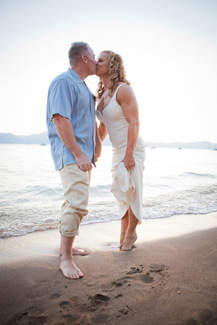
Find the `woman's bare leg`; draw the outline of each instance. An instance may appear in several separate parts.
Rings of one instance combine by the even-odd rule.
[[[125,215],[122,217],[121,222],[121,226],[120,241],[120,249],[123,245],[124,241],[128,226],[128,210]]]
[[[128,226],[124,241],[121,250],[123,250],[127,251],[132,250],[133,246],[133,245],[137,239],[136,229],[138,222],[138,220],[133,213],[130,207],[128,210]]]

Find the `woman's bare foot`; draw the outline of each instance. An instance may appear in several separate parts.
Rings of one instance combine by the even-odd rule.
[[[69,279],[78,279],[83,277],[84,276],[80,269],[76,266],[72,258],[71,258],[63,260],[61,258],[60,269],[65,277]]]
[[[76,255],[85,256],[90,254],[90,251],[89,251],[85,249],[75,248],[73,246],[72,251],[72,255]],[[62,256],[61,251],[60,252],[60,256]]]
[[[122,247],[124,242],[128,226],[128,213],[127,211],[123,217],[122,217],[121,221],[121,225],[120,240],[120,248]]]
[[[124,241],[126,233],[127,232],[121,232],[120,237],[120,249],[123,245]]]
[[[135,246],[134,244],[138,237],[137,236],[136,232],[134,232],[133,235],[131,235],[127,234],[124,241],[123,246],[119,249],[122,251],[131,251]]]

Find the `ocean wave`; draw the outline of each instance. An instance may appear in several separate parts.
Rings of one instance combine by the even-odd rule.
[[[8,153],[6,146],[1,158],[4,164],[0,165],[0,177],[2,181],[0,187],[0,237],[20,236],[32,232],[58,228],[61,206],[64,200],[61,182],[58,174],[53,169],[53,165],[49,159],[44,159],[44,147],[42,152],[40,147],[34,147],[34,159],[29,161],[29,146],[18,147],[13,146],[13,159],[8,159]],[[217,156],[211,152],[200,150],[196,151],[190,150],[172,150],[166,151],[162,150],[151,151],[147,154],[146,167],[144,174],[143,203],[143,219],[166,218],[179,214],[203,214],[217,211]],[[118,205],[111,191],[111,177],[110,170],[111,148],[106,148],[97,166],[93,171],[90,187],[89,203],[88,207],[89,211],[88,215],[83,219],[82,224],[112,221],[120,219]],[[46,156],[51,158],[49,151]],[[37,173],[34,172],[37,165]]]
[[[187,172],[179,175],[181,177],[188,177],[190,176],[202,178],[217,178],[217,175],[213,174],[209,174],[205,173],[204,174],[200,173],[191,172]]]
[[[203,214],[217,211],[217,184],[208,186],[193,186],[190,188],[182,190],[174,190],[169,192],[165,189],[163,193],[157,195],[153,192],[150,196],[144,195],[143,200],[143,212],[142,219],[148,219],[167,218],[179,214]],[[60,216],[61,200],[54,200],[54,196],[50,200],[28,202],[25,204],[23,197],[22,204],[12,204],[9,206],[1,207],[0,214],[1,225],[0,232],[0,238],[23,235],[31,232],[52,229],[57,229]],[[105,222],[120,219],[118,205],[111,192],[103,193],[101,191],[99,195],[95,193],[90,199],[88,208],[90,213],[83,219],[82,224],[86,224],[100,222]]]

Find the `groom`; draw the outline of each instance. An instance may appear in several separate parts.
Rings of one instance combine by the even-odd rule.
[[[61,211],[61,218],[59,226],[59,230],[61,235],[61,259],[60,268],[64,276],[70,279],[78,279],[83,277],[83,273],[76,265],[72,255],[82,253],[72,247],[75,237],[78,233],[81,220],[88,212],[87,208],[92,164],[95,165],[95,156],[94,149],[99,157],[101,146],[95,127],[95,104],[91,93],[84,81],[87,76],[95,74],[96,70],[96,62],[94,52],[87,43],[81,42],[73,42],[68,52],[70,64],[70,68],[65,72],[56,77],[52,82],[49,88],[47,103],[47,122],[48,134],[51,146],[51,153],[54,161],[55,167],[59,172],[63,188],[65,201],[62,206]],[[95,132],[97,136],[95,140]]]

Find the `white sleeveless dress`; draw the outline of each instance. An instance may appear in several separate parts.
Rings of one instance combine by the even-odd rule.
[[[116,97],[118,89],[125,84],[120,84],[117,88],[109,104],[104,109],[102,113],[97,110],[96,113],[99,120],[105,124],[108,132],[109,138],[112,144],[112,151],[113,151],[111,172],[112,170],[112,186],[111,190],[119,204],[120,216],[122,218],[130,207],[141,224],[142,216],[142,204],[143,182],[143,175],[145,156],[145,145],[140,135],[135,146],[133,155],[135,160],[135,165],[129,172],[129,188],[127,191],[123,190],[123,186],[120,186],[120,178],[118,178],[118,167],[121,168],[120,164],[124,158],[127,146],[128,134],[128,127],[129,125],[124,115],[121,106],[116,102]]]

